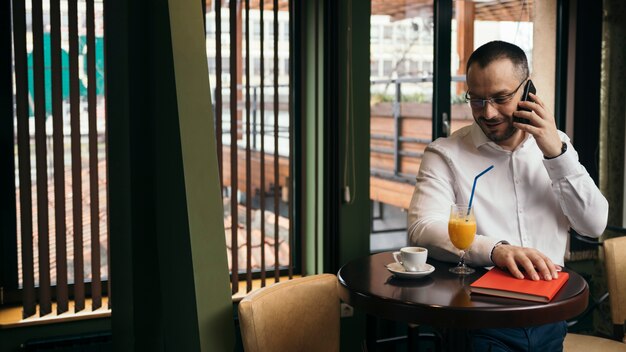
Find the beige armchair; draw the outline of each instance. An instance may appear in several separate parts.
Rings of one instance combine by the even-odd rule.
[[[294,351],[339,351],[340,301],[337,292],[337,279],[335,275],[329,274],[321,274],[278,283],[258,290],[245,297],[239,304],[239,317],[244,350],[248,352],[275,351],[287,352]]]
[[[624,333],[624,323],[626,320],[626,237],[619,237],[606,240],[603,243],[605,258],[605,265],[612,319],[615,329],[615,338],[621,340],[621,342],[592,336],[573,334],[567,334],[564,344],[564,351],[569,352],[579,352],[600,351],[604,352],[621,351],[626,351],[626,336]]]

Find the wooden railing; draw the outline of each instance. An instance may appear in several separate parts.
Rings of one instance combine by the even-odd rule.
[[[396,86],[393,101],[376,103],[370,107],[371,118],[370,129],[371,136],[370,147],[370,165],[371,170],[370,185],[370,199],[404,209],[408,208],[413,191],[415,180],[424,150],[432,140],[432,103],[402,102],[402,84],[428,83],[432,81],[431,77],[405,79],[373,82],[371,84],[386,84]],[[451,105],[451,132],[474,122],[471,111],[467,105],[463,103]],[[464,77],[455,77],[454,81],[462,81]]]

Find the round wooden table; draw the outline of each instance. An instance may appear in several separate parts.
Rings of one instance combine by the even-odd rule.
[[[479,267],[474,274],[462,276],[451,273],[447,270],[455,264],[440,262],[429,258],[428,263],[435,267],[435,271],[428,276],[418,279],[399,279],[387,270],[386,265],[393,262],[392,252],[385,252],[357,259],[346,264],[338,272],[340,295],[343,301],[368,314],[390,320],[429,325],[450,330],[464,330],[476,328],[513,327],[526,327],[566,320],[577,316],[587,308],[589,289],[584,279],[576,273],[565,269],[571,277],[550,303],[538,303],[469,293],[469,285],[487,271]]]

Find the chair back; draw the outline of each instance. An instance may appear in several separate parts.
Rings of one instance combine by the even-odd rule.
[[[335,275],[329,274],[320,274],[278,283],[258,290],[245,297],[239,304],[239,317],[244,350],[248,352],[277,351],[339,351],[340,300],[338,296],[337,279]]]
[[[603,242],[607,280],[611,310],[612,320],[613,324],[619,326],[623,329],[626,319],[626,236],[608,239]]]

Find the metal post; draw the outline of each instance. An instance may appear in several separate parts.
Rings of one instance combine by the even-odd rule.
[[[435,2],[434,9],[435,33],[434,58],[433,99],[433,113],[432,136],[433,140],[439,137],[447,136],[444,120],[450,125],[450,103],[451,65],[450,67],[451,55],[450,49],[451,37],[452,0],[440,0]]]
[[[399,140],[400,130],[400,119],[401,97],[401,84],[398,80],[395,83],[395,97],[393,105],[394,134],[394,142],[393,140],[394,148],[394,175],[397,176],[400,170]]]
[[[254,150],[257,150],[257,87],[253,87],[252,111],[252,135],[253,137],[252,146]]]

